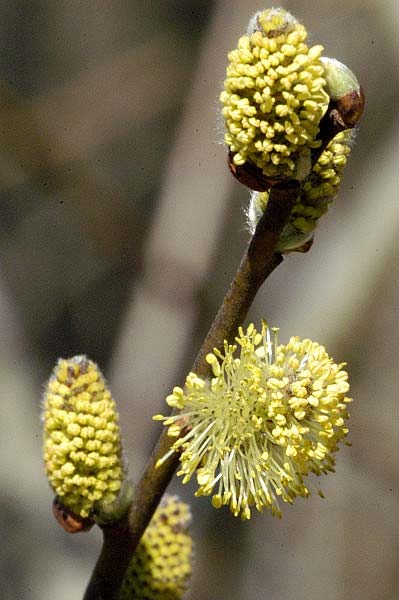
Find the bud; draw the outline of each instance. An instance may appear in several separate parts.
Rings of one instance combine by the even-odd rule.
[[[192,540],[188,532],[188,528],[191,518],[189,507],[176,496],[165,495],[155,513],[140,542],[127,570],[120,593],[119,600],[136,600],[140,599],[153,600],[178,600],[182,598],[187,586],[188,580],[191,574]]]
[[[121,437],[116,406],[111,394],[97,365],[84,356],[77,356],[68,360],[60,359],[47,385],[44,397],[44,454],[45,470],[50,484],[58,497],[57,502],[78,518],[117,519],[126,510],[129,499],[125,486],[126,475],[122,457]]]
[[[353,72],[338,60],[322,56],[321,60],[324,66],[324,75],[326,82],[326,91],[331,99],[336,102],[338,112],[343,122],[346,127],[353,127],[360,118],[364,108],[364,92]]]
[[[324,77],[326,81],[326,91],[331,99],[336,100],[354,91],[359,92],[360,90],[360,85],[354,73],[345,65],[336,59],[325,57],[321,57],[321,60],[324,66]]]

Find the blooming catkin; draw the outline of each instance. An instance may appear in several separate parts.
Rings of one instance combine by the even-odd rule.
[[[255,506],[259,511],[268,506],[275,515],[282,516],[278,500],[291,503],[296,496],[306,496],[310,493],[303,479],[311,472],[317,475],[334,470],[334,457],[340,441],[349,433],[344,421],[348,416],[347,408],[348,376],[342,364],[336,364],[329,356],[324,347],[308,339],[291,338],[287,345],[277,345],[277,329],[270,330],[264,322],[259,334],[251,323],[245,334],[240,327],[236,345],[224,344],[224,352],[216,350],[206,358],[212,368],[214,377],[209,382],[192,373],[187,376],[185,388],[176,387],[165,401],[180,412],[169,417],[155,415],[155,420],[162,420],[170,436],[176,438],[170,450],[157,464],[161,464],[174,452],[180,453],[181,468],[177,475],[182,475],[184,484],[195,474],[199,485],[196,495],[211,495],[214,507],[228,505],[235,516],[250,518],[250,507]]]
[[[320,59],[323,48],[320,44],[310,48],[306,45],[307,33],[305,28],[288,12],[280,8],[272,8],[257,13],[250,22],[247,34],[239,39],[237,48],[228,54],[227,76],[220,98],[226,129],[225,139],[236,165],[243,165],[248,161],[261,169],[266,176],[302,179],[307,175],[311,167],[311,150],[321,144],[315,139],[319,131],[319,123],[328,106],[329,98],[325,90],[324,67]]]
[[[50,484],[62,503],[70,510],[81,517],[101,515],[102,511],[107,512],[117,501],[126,476],[122,459],[121,438],[116,407],[98,366],[84,356],[77,356],[68,360],[60,359],[57,364],[45,390],[44,401],[44,454],[45,470]]]
[[[321,155],[313,169],[304,182],[302,189],[292,209],[289,219],[280,236],[276,251],[281,252],[293,250],[304,244],[313,234],[319,218],[327,212],[329,205],[337,195],[344,168],[351,150],[351,144],[354,134],[354,130],[347,130],[336,135]],[[251,232],[255,231],[256,225],[266,208],[269,197],[269,192],[252,192],[248,213],[248,221]]]
[[[192,540],[188,532],[188,527],[191,520],[191,515],[188,505],[180,501],[178,497],[166,495],[161,502],[143,536],[129,565],[121,590],[119,600],[179,600],[183,595],[191,574]]]

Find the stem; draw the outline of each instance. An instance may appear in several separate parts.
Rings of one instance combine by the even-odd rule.
[[[239,267],[212,325],[194,362],[192,370],[201,377],[206,377],[209,372],[209,366],[205,360],[206,355],[216,347],[221,347],[225,339],[231,342],[235,337],[238,326],[242,324],[257,292],[266,279],[282,261],[284,257],[274,252],[280,235],[288,220],[293,204],[300,191],[300,183],[292,180],[276,182],[271,188],[266,210],[262,216],[244,254]],[[122,520],[112,525],[102,526],[103,534],[103,547],[84,596],[84,600],[117,600],[126,569],[137,546],[179,463],[179,456],[175,452],[157,469],[155,465],[170,449],[170,440],[167,435],[167,429],[163,428],[161,435],[152,453],[142,476],[135,490],[134,497],[128,512]],[[321,121],[319,138],[323,143],[312,155],[312,165],[316,163],[321,153],[337,133],[352,126],[340,118],[339,105],[331,100],[329,108]]]
[[[266,210],[259,222],[255,232],[243,256],[239,267],[219,310],[195,360],[192,370],[201,377],[208,376],[208,366],[205,360],[206,355],[216,347],[221,347],[224,340],[232,341],[236,335],[238,326],[242,324],[253,301],[259,289],[269,275],[283,260],[282,255],[274,253],[280,234],[289,217],[294,202],[299,192],[299,185],[296,181],[292,185],[276,186],[272,188]]]
[[[260,220],[222,304],[196,358],[192,368],[200,377],[207,377],[209,366],[205,360],[206,355],[216,347],[222,346],[224,338],[230,341],[235,337],[238,326],[242,324],[257,292],[265,280],[282,261],[283,256],[274,253],[280,234],[286,223],[299,190],[298,181],[277,185],[271,189],[266,211]],[[167,435],[167,431],[164,427],[135,491],[133,500],[128,513],[122,520],[113,525],[102,526],[103,534],[103,546],[83,600],[116,600],[125,571],[138,544],[178,465],[179,456],[175,453],[157,469],[155,466],[158,460],[163,457],[170,448],[170,439]]]

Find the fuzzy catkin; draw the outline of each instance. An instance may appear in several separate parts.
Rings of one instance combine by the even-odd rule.
[[[313,234],[320,217],[328,211],[328,207],[336,197],[348,157],[351,151],[351,145],[354,134],[354,130],[347,130],[336,135],[321,155],[311,172],[305,180],[300,194],[295,202],[288,221],[281,234],[276,249],[279,252],[291,251],[303,245]],[[248,212],[248,221],[249,229],[253,233],[259,220],[266,208],[269,197],[269,192],[252,192]]]
[[[180,600],[183,596],[191,573],[192,547],[192,541],[188,528],[191,518],[189,507],[176,496],[165,495],[157,509],[138,546],[128,568],[121,590],[119,600]]]
[[[50,484],[62,503],[75,514],[83,518],[95,515],[116,502],[125,479],[125,471],[122,457],[121,436],[118,422],[119,418],[113,398],[97,365],[84,356],[77,356],[67,360],[60,358],[45,389],[43,418],[44,422],[44,454],[45,470]]]
[[[229,506],[234,516],[250,519],[252,506],[260,511],[266,506],[274,515],[281,516],[280,501],[292,503],[296,496],[308,496],[309,490],[303,478],[311,472],[319,475],[333,470],[335,453],[348,432],[345,421],[348,417],[347,404],[351,400],[345,395],[349,389],[347,372],[329,356],[323,346],[308,339],[291,338],[286,345],[277,345],[277,328],[271,330],[264,321],[259,333],[251,323],[245,333],[240,327],[235,346],[225,342],[223,351],[216,350],[206,357],[215,375],[209,382],[192,373],[187,374],[185,389],[176,387],[166,400],[168,405],[178,410],[178,414],[167,417],[156,415],[155,420],[162,420],[172,438],[176,438],[169,452],[158,462],[159,466],[174,452],[179,453],[181,466],[177,474],[183,476],[183,484],[196,475],[198,486],[197,495],[212,495],[213,507]]]
[[[311,150],[321,144],[316,139],[319,129],[319,123],[328,106],[329,99],[325,90],[324,67],[320,59],[323,47],[319,45],[309,48],[306,43],[307,35],[306,29],[289,13],[283,9],[267,9],[256,14],[250,23],[248,34],[240,38],[236,49],[230,52],[224,88],[220,96],[226,127],[225,141],[231,151],[233,162],[237,165],[243,165],[248,161],[261,169],[266,176],[302,179],[308,174],[311,167]]]

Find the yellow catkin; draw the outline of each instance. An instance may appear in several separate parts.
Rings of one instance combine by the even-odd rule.
[[[319,129],[319,123],[327,108],[329,99],[325,91],[324,66],[320,59],[323,48],[319,45],[309,48],[306,43],[307,35],[306,29],[287,11],[279,8],[266,10],[256,14],[250,23],[247,35],[240,38],[236,49],[230,52],[224,88],[220,96],[226,127],[225,141],[233,155],[233,162],[240,166],[248,161],[261,169],[265,175],[302,179],[309,173],[311,150],[320,144],[316,139]]]
[[[191,520],[189,507],[176,496],[166,495],[161,502],[141,540],[134,556],[128,568],[127,573],[123,582],[119,600],[178,600],[182,598],[187,586],[188,580],[191,574],[192,546],[192,539],[188,532],[188,526]]]
[[[282,252],[298,248],[312,236],[319,218],[326,213],[330,204],[336,197],[343,173],[344,168],[351,150],[351,142],[354,134],[353,130],[347,130],[338,134],[329,144],[304,182],[302,190],[292,209],[288,222],[281,235],[276,250]],[[250,231],[254,232],[256,225],[266,208],[269,196],[269,192],[254,192],[251,197],[250,205],[248,211],[248,220]]]
[[[122,459],[121,438],[116,407],[102,375],[96,364],[82,355],[66,360],[60,358],[47,384],[44,396],[44,454],[45,470],[50,484],[62,503],[75,514],[83,517],[94,516],[117,501],[126,475]]]
[[[209,381],[204,381],[192,372],[188,374],[184,391],[177,387],[167,399],[168,405],[182,409],[179,414],[169,417],[155,416],[177,435],[171,450],[179,453],[181,465],[179,473],[186,484],[196,474],[198,486],[197,495],[212,495],[212,504],[217,508],[227,504],[234,515],[249,520],[252,506],[260,511],[267,506],[274,515],[281,516],[279,501],[291,503],[295,497],[310,494],[303,479],[311,472],[317,475],[333,470],[335,453],[348,432],[346,426],[349,383],[346,371],[329,357],[324,347],[308,339],[291,338],[287,345],[277,345],[277,328],[270,330],[264,322],[260,333],[251,324],[245,333],[240,327],[235,346],[225,343],[223,352],[216,350],[207,357],[215,376]]]

